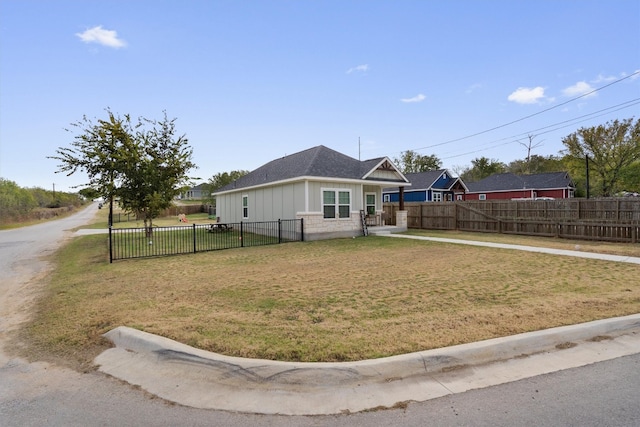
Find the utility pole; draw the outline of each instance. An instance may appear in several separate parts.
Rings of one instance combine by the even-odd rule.
[[[589,199],[590,197],[590,192],[589,173],[589,158],[588,153],[586,156],[585,154],[586,166],[586,198]]]

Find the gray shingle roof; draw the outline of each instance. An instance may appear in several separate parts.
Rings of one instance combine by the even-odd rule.
[[[439,170],[427,171],[415,173],[406,173],[405,176],[411,184],[410,191],[421,190],[431,188],[434,183],[443,173],[447,171],[446,169],[441,169]],[[384,188],[383,191],[386,192],[397,192],[399,187],[391,187],[389,188]]]
[[[412,183],[412,189],[427,189],[432,187],[435,182],[446,170],[444,168],[439,170],[427,171],[416,173],[408,173],[404,176]]]
[[[510,173],[495,174],[488,177],[477,182],[466,184],[470,192],[487,192],[517,190],[530,189],[530,190],[545,189],[566,188],[575,186],[569,176],[567,172],[552,172],[546,173],[527,175],[517,175]]]
[[[221,192],[250,187],[306,176],[325,178],[363,179],[364,175],[371,171],[385,157],[361,161],[345,155],[321,145],[274,160],[258,168],[234,182],[216,191]]]

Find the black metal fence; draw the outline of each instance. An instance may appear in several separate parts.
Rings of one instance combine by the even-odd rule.
[[[252,222],[201,224],[193,224],[189,226],[173,226],[155,227],[151,229],[139,228],[109,228],[109,241],[110,261],[136,258],[166,256],[235,248],[269,245],[304,240],[304,232],[303,219],[294,219],[260,222]]]

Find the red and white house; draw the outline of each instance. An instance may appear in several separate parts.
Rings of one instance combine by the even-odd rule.
[[[575,185],[569,176],[567,172],[553,172],[527,175],[516,175],[512,173],[505,173],[492,175],[480,181],[472,183],[466,183],[468,190],[464,196],[464,200],[482,200],[527,199],[533,200],[546,198],[559,199],[570,198],[574,197]]]

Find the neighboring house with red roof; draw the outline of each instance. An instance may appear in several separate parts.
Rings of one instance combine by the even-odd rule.
[[[575,184],[572,180],[567,172],[552,172],[526,175],[517,175],[510,173],[495,174],[488,177],[477,182],[467,183],[468,191],[464,196],[464,200],[485,200],[508,199],[529,199],[533,200],[542,198],[562,199],[574,197],[575,189]]]
[[[454,176],[446,169],[435,170],[416,173],[409,173],[405,174],[412,186],[404,190],[404,202],[437,202],[446,201],[463,200],[464,195],[468,190],[464,182],[459,178]],[[399,202],[400,194],[399,187],[383,188],[383,202]]]
[[[383,212],[382,201],[382,188],[410,186],[409,182],[388,157],[360,161],[321,145],[271,161],[230,184],[215,191],[217,216],[225,223],[268,221],[283,219],[304,219],[304,240],[338,237],[349,237],[361,235],[363,231],[361,212],[372,217],[381,217]],[[406,228],[406,211],[404,211],[404,228]],[[402,228],[402,221],[395,223]]]

